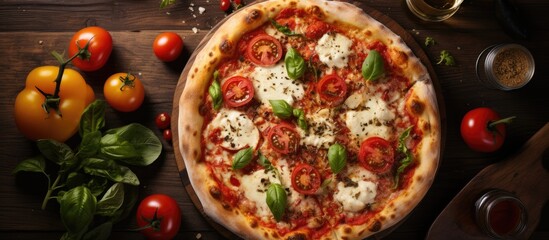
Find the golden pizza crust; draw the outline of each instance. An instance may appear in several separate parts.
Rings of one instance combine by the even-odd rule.
[[[241,36],[265,23],[285,8],[292,7],[302,8],[328,22],[334,24],[345,24],[357,27],[361,34],[382,40],[387,46],[396,64],[404,68],[405,74],[415,83],[408,96],[425,104],[423,110],[419,115],[420,125],[425,133],[417,158],[418,167],[415,171],[410,188],[403,190],[402,195],[386,206],[376,218],[363,225],[357,226],[342,225],[334,229],[334,233],[325,235],[323,239],[364,238],[392,226],[401,220],[417,205],[431,185],[438,163],[440,144],[440,126],[435,95],[427,70],[399,36],[352,4],[334,1],[314,0],[272,0],[250,5],[230,16],[215,32],[197,55],[186,78],[186,85],[179,101],[179,133],[180,147],[191,183],[207,215],[236,234],[246,239],[274,239],[294,237],[299,240],[303,235],[299,231],[281,237],[275,230],[263,228],[256,222],[247,218],[237,209],[228,207],[216,198],[216,193],[211,189],[217,185],[208,173],[205,164],[201,164],[201,136],[204,120],[200,113],[201,105],[207,95],[207,90],[215,68],[224,58],[232,55]]]

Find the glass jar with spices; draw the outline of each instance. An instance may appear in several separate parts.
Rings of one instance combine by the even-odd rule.
[[[512,193],[499,189],[493,189],[483,194],[475,203],[475,215],[477,224],[485,233],[491,237],[499,239],[515,239],[526,229],[527,219],[527,211],[521,200]]]
[[[488,47],[478,56],[476,64],[476,70],[477,76],[481,83],[490,88],[505,90],[511,90],[520,88],[527,84],[532,79],[535,68],[535,63],[532,55],[526,48],[518,44],[500,44]]]

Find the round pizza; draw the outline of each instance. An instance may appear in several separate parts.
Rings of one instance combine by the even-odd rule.
[[[441,124],[433,82],[426,68],[399,36],[354,5],[345,2],[318,0],[269,0],[250,5],[230,16],[208,36],[185,76],[185,86],[179,100],[178,133],[179,147],[192,186],[207,216],[244,239],[361,239],[377,233],[398,223],[419,203],[431,185],[438,165],[441,141]]]

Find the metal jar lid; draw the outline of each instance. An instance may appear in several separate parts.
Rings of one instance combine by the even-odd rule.
[[[486,86],[490,88],[504,90],[511,90],[520,88],[527,84],[533,77],[535,69],[535,64],[534,59],[529,50],[518,44],[500,44],[490,46],[483,50],[479,55],[476,62],[476,72],[478,80]]]

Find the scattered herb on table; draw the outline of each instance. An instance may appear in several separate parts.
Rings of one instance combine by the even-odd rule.
[[[48,189],[41,208],[45,209],[49,200],[56,199],[60,206],[60,217],[67,231],[60,239],[108,239],[113,225],[128,216],[137,201],[137,187],[140,183],[138,177],[128,166],[146,166],[151,164],[160,156],[162,149],[162,143],[151,130],[140,124],[134,123],[118,128],[110,129],[102,134],[101,130],[105,125],[105,109],[106,103],[102,101],[95,101],[85,109],[80,119],[79,132],[82,139],[79,146],[74,150],[64,143],[49,139],[37,140],[38,148],[41,154],[35,157],[24,160],[17,165],[12,173],[25,172],[36,172],[44,174],[48,183]],[[59,166],[57,174],[50,174],[46,172],[46,159]],[[52,176],[56,177],[52,183]]]
[[[424,46],[431,46],[436,44],[436,41],[431,37],[426,37],[425,40],[424,44],[426,45]]]
[[[451,66],[455,65],[455,60],[453,56],[446,50],[442,50],[440,53],[439,61],[435,64],[438,64],[436,65],[444,63],[447,66]]]

